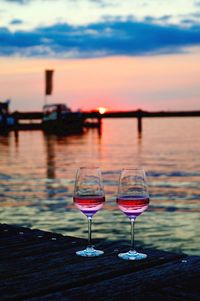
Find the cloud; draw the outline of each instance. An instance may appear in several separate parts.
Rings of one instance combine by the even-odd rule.
[[[86,0],[89,2],[101,7],[110,6],[114,5],[113,4],[111,0],[110,1],[108,0]],[[4,0],[4,1],[12,3],[20,4],[21,5],[25,4],[36,1],[34,0]],[[66,0],[67,3],[67,1],[71,2],[75,2],[77,3],[81,1],[79,0]],[[52,2],[56,0],[54,0],[39,0],[42,2]]]
[[[24,22],[20,19],[13,19],[12,21],[11,19],[10,25],[19,25],[23,23]]]
[[[102,7],[115,6],[119,5],[119,3],[115,2],[114,3],[110,0],[111,1],[107,0],[89,0],[89,2],[94,4],[98,6],[104,8]]]
[[[171,15],[162,15],[164,16],[156,17],[150,16],[146,16],[144,19],[145,22],[150,23],[160,23],[169,22],[172,17]]]
[[[181,23],[187,25],[192,25],[190,24],[194,25],[194,19],[186,18],[187,19],[183,19],[182,18]]]
[[[200,6],[200,1],[198,0],[194,2],[194,5],[198,7]]]
[[[23,5],[21,4],[26,4],[31,0],[5,0],[8,2],[20,4]]]
[[[65,23],[61,23],[46,27],[39,27],[31,31],[19,31],[12,32],[5,28],[0,28],[0,38],[1,42],[0,49],[0,55],[6,56],[31,56],[35,57],[39,56],[54,57],[81,58],[100,57],[118,55],[132,56],[137,55],[147,55],[182,52],[185,47],[199,45],[200,47],[200,24],[195,23],[186,28],[181,26],[163,25],[153,23],[149,23],[145,21],[141,22],[129,19],[124,21],[119,19],[105,20],[102,22],[81,26],[73,26]]]

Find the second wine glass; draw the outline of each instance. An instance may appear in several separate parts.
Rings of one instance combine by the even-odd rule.
[[[147,209],[149,204],[149,196],[146,182],[145,178],[145,174],[144,170],[140,169],[124,169],[121,171],[118,188],[117,203],[120,210],[126,214],[129,218],[131,222],[131,246],[129,251],[125,253],[120,253],[118,256],[123,259],[128,260],[139,260],[144,259],[148,256],[142,253],[138,253],[135,249],[134,242],[134,229],[135,219]]]
[[[88,245],[86,249],[76,252],[77,255],[82,256],[89,257],[93,257],[98,256],[104,253],[104,252],[100,250],[96,250],[93,246],[91,240],[92,230],[91,232],[92,219],[93,215],[101,209],[105,200],[105,195],[102,183],[101,176],[101,169],[97,168],[82,167],[77,170],[75,186],[73,199],[76,207],[84,214],[85,214],[88,220]]]

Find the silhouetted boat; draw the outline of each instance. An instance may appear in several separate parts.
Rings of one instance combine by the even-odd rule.
[[[43,130],[51,133],[62,134],[79,133],[83,131],[84,123],[85,119],[84,114],[78,111],[74,112],[64,104],[48,104],[43,107],[43,120],[42,122]]]

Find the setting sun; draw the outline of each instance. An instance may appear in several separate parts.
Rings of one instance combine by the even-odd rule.
[[[100,114],[104,114],[107,110],[106,108],[102,107],[98,107],[97,109]]]

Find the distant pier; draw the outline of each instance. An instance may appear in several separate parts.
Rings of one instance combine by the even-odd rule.
[[[19,112],[17,111],[8,115],[14,120],[14,122],[12,126],[8,126],[4,125],[2,129],[3,131],[10,130],[16,131],[27,130],[42,130],[44,129],[43,124],[43,112],[39,112],[35,111],[31,112]],[[102,125],[101,124],[102,115],[97,112],[85,113],[80,112],[82,116],[85,121],[84,123],[84,127],[91,128],[98,128]],[[1,126],[0,128],[0,132],[1,132]]]
[[[103,118],[137,118],[137,128],[139,133],[143,132],[142,131],[142,122],[143,118],[151,118],[182,117],[200,117],[200,111],[155,111],[151,112],[145,111],[139,109],[134,111],[112,111],[101,114],[98,112],[80,112],[84,116],[85,122],[85,127],[97,127],[97,128],[101,126],[101,122]],[[14,125],[9,129],[14,131],[27,130],[43,130],[43,112],[38,111],[28,112],[20,112],[16,111],[8,115],[14,119]],[[1,127],[0,130],[1,133]]]
[[[200,117],[200,111],[155,111],[151,112],[140,110],[136,110],[134,111],[113,111],[107,112],[103,114],[99,114],[98,112],[81,112],[84,116],[85,120],[92,120],[91,125],[96,123],[100,123],[102,118],[137,118],[138,122],[138,131],[141,132],[142,130],[142,118],[156,118],[163,117],[161,118],[172,117]],[[42,129],[42,124],[43,112],[15,112],[13,114],[17,123],[17,128],[22,130],[29,129],[35,130],[36,129]],[[86,122],[86,125],[89,125],[89,122]]]
[[[142,119],[145,118],[157,118],[176,117],[200,117],[200,111],[155,111],[151,112],[145,111],[138,109],[140,110],[132,111],[126,111],[110,112],[106,113],[101,117],[104,118],[137,118],[137,129],[139,134],[142,133]]]

